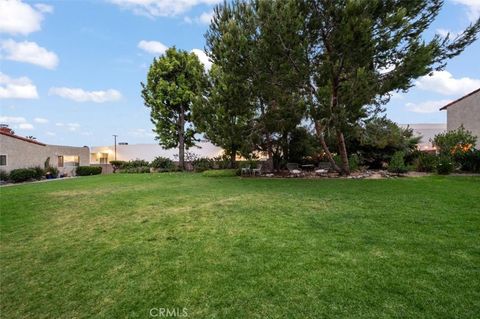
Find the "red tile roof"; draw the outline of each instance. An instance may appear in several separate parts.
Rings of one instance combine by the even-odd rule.
[[[27,142],[43,146],[46,146],[46,144],[30,139],[19,136],[0,130],[0,134],[14,138]]]
[[[440,110],[444,110],[462,100],[466,98],[479,92],[480,92],[480,88],[476,90],[450,103],[446,105],[441,108],[440,109]]]

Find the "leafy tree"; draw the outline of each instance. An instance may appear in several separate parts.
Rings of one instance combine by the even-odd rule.
[[[326,154],[332,157],[324,139],[325,130],[331,130],[336,137],[337,147],[342,159],[340,171],[344,174],[349,174],[348,157],[344,133],[359,121],[374,113],[381,111],[381,106],[389,100],[390,92],[398,90],[407,91],[413,84],[413,80],[419,77],[444,68],[447,60],[461,53],[465,47],[475,40],[480,27],[480,19],[453,39],[436,35],[429,41],[425,40],[424,34],[437,16],[443,4],[443,0],[386,0],[382,1],[362,0],[341,0],[335,1],[313,0],[304,2],[307,25],[306,31],[309,35],[308,50],[308,63],[312,81],[308,84],[312,95],[311,115],[315,123],[317,134]]]
[[[303,127],[298,127],[290,133],[288,143],[288,161],[294,163],[301,163],[314,162],[318,160],[317,158],[321,151],[316,138],[314,134],[313,134]]]
[[[400,151],[398,151],[394,153],[388,166],[388,171],[393,173],[402,174],[400,173],[405,173],[409,170],[405,164],[404,156],[405,156],[404,152]]]
[[[195,54],[173,48],[169,48],[163,56],[154,59],[147,76],[147,82],[142,84],[142,95],[145,105],[150,108],[151,120],[155,126],[154,130],[161,145],[167,149],[179,147],[179,167],[185,170],[185,150],[195,145],[195,131],[191,121],[191,112],[192,106],[204,93],[206,85],[206,78],[203,66]]]

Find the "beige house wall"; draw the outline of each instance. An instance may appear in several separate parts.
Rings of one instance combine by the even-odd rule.
[[[462,124],[465,129],[471,131],[473,135],[477,136],[477,143],[476,147],[480,149],[480,92],[477,92],[451,105],[447,109],[447,130],[453,130],[458,129]]]
[[[48,157],[50,158],[50,165],[59,169],[59,172],[70,175],[74,175],[75,168],[66,166],[62,167],[58,167],[58,156],[79,156],[79,166],[89,166],[89,159],[90,153],[88,147],[76,147],[53,145],[41,145],[25,141],[6,135],[0,134],[0,155],[7,155],[7,166],[0,166],[0,169],[8,172],[14,169],[32,167],[37,166],[44,167],[45,162]]]

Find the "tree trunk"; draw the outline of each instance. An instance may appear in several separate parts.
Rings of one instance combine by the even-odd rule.
[[[333,156],[329,150],[329,149],[325,141],[323,133],[324,129],[322,125],[316,121],[315,124],[316,133],[322,147],[333,169],[339,173],[341,173],[341,170],[339,166],[338,166],[333,158]]]
[[[345,141],[343,134],[340,130],[337,130],[337,137],[338,147],[342,163],[341,172],[342,175],[350,175],[350,171],[348,157]]]
[[[237,152],[235,147],[232,147],[230,157],[230,168],[236,168],[236,154]]]
[[[273,158],[273,148],[271,138],[269,133],[266,134],[267,148],[267,152],[268,158],[267,158],[265,171],[268,172],[272,172],[274,167]]]
[[[184,155],[185,146],[184,133],[185,126],[184,111],[182,106],[180,111],[179,118],[179,123],[178,127],[179,131],[179,166],[181,170],[185,170]]]

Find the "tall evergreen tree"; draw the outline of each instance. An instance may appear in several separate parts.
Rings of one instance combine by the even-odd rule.
[[[242,92],[243,96],[238,96],[237,102],[227,107],[239,107],[238,103],[248,102],[255,111],[254,125],[249,138],[255,146],[256,150],[268,153],[267,170],[273,169],[273,151],[274,145],[288,145],[282,142],[289,133],[295,129],[305,114],[305,104],[302,98],[302,92],[304,77],[292,69],[290,63],[286,59],[287,54],[284,50],[295,48],[293,52],[288,51],[290,58],[298,58],[296,53],[304,53],[302,39],[296,32],[304,22],[298,2],[293,0],[285,1],[273,1],[259,0],[250,2],[244,1],[236,1],[222,4],[215,9],[213,21],[206,35],[207,43],[207,52],[214,63],[221,67],[223,75],[236,81],[231,83],[238,87],[243,87]],[[225,90],[223,94],[229,94]]]
[[[220,66],[213,64],[209,74],[210,85],[208,94],[198,103],[195,104],[193,110],[193,120],[197,129],[205,134],[205,137],[214,144],[221,147],[226,151],[230,158],[230,165],[232,168],[236,167],[236,160],[237,154],[248,155],[251,153],[249,139],[252,129],[252,124],[254,113],[253,106],[249,98],[250,93],[248,87],[242,83],[236,74],[228,73],[223,72]]]
[[[179,147],[179,167],[184,169],[185,150],[195,145],[195,131],[191,122],[191,113],[192,105],[205,94],[206,82],[206,77],[203,66],[195,54],[173,48],[169,48],[161,58],[154,58],[147,75],[147,83],[141,83],[144,103],[150,109],[151,121],[155,126],[154,130],[161,145],[167,149]]]

